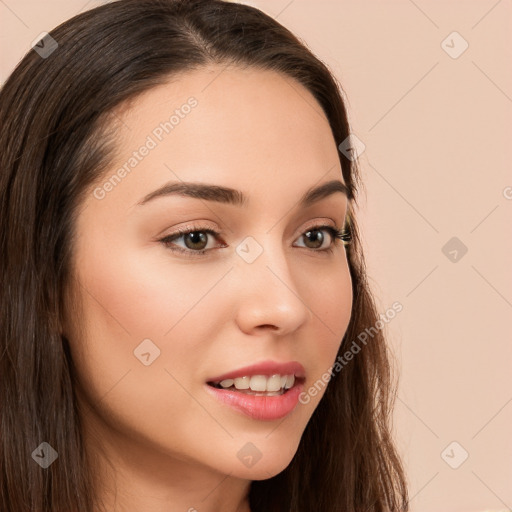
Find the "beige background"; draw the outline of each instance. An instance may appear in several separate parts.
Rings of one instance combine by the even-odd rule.
[[[409,475],[411,512],[442,512],[512,510],[512,387],[511,383],[512,253],[512,174],[509,167],[512,155],[512,2],[504,0],[452,2],[419,0],[355,1],[258,0],[249,2],[267,12],[302,38],[315,53],[330,66],[346,90],[353,133],[367,146],[359,158],[367,193],[361,197],[359,216],[365,243],[369,275],[382,313],[398,300],[404,308],[386,327],[401,376],[394,417],[395,435]],[[94,0],[63,0],[55,1],[0,0],[1,83],[39,35],[79,12],[100,4]],[[453,263],[441,249],[454,236],[469,249]],[[456,470],[449,466],[459,464],[465,450],[469,456]],[[459,55],[465,40],[469,47]]]

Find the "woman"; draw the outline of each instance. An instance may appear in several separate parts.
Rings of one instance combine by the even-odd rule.
[[[270,17],[252,7],[213,0],[121,0],[78,15],[50,32],[18,65],[0,92],[1,290],[2,311],[0,409],[1,425],[0,510],[13,512],[194,511],[391,511],[408,509],[405,476],[390,435],[391,379],[385,342],[380,330],[348,361],[340,362],[359,334],[380,321],[366,279],[354,208],[359,177],[355,162],[337,149],[350,133],[339,85],[326,67],[296,37]]]

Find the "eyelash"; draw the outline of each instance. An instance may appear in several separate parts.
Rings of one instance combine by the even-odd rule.
[[[192,258],[201,255],[213,249],[204,249],[196,251],[175,246],[176,247],[171,246],[171,242],[189,234],[199,232],[209,234],[217,238],[220,234],[210,228],[192,227],[193,228],[179,229],[174,233],[173,233],[159,240],[164,246],[173,252],[180,253]],[[337,240],[343,241],[344,246],[351,242],[351,234],[349,230],[339,230],[339,229],[329,225],[319,225],[307,229],[303,234],[313,231],[328,231],[333,239],[333,243],[326,249],[309,249],[314,252],[321,252],[332,253],[337,245]]]

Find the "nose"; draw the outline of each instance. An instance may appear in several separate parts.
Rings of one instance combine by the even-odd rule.
[[[310,301],[313,297],[306,297],[301,289],[297,275],[292,272],[283,250],[276,242],[271,249],[269,242],[263,249],[262,253],[250,264],[243,257],[238,260],[232,273],[232,279],[236,279],[235,298],[237,306],[236,321],[242,331],[252,334],[271,330],[282,336],[297,330],[313,317]]]

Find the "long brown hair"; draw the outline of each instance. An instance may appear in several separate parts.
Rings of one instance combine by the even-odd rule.
[[[327,117],[337,145],[351,134],[339,84],[327,67],[290,32],[271,17],[250,6],[214,0],[120,0],[77,15],[49,32],[57,47],[46,37],[45,44],[28,52],[0,90],[0,311],[0,510],[7,512],[92,512],[97,505],[92,492],[93,473],[82,440],[80,417],[76,402],[74,374],[67,340],[59,335],[66,294],[72,280],[71,258],[76,217],[86,193],[108,167],[115,138],[109,130],[109,119],[115,107],[177,74],[213,64],[233,64],[277,71],[303,85],[313,94]],[[297,451],[289,466],[273,478],[251,482],[250,503],[252,512],[338,512],[408,510],[406,478],[391,436],[390,416],[396,392],[392,376],[388,349],[380,329],[354,358],[332,377],[323,397],[307,425]],[[361,244],[353,208],[361,180],[356,163],[339,152],[342,171],[351,199],[349,210],[352,238],[347,250],[353,286],[353,308],[350,322],[338,354],[343,355],[360,333],[380,320],[367,280]],[[57,462],[44,469],[34,462],[32,452],[43,442],[47,442],[59,453]]]

